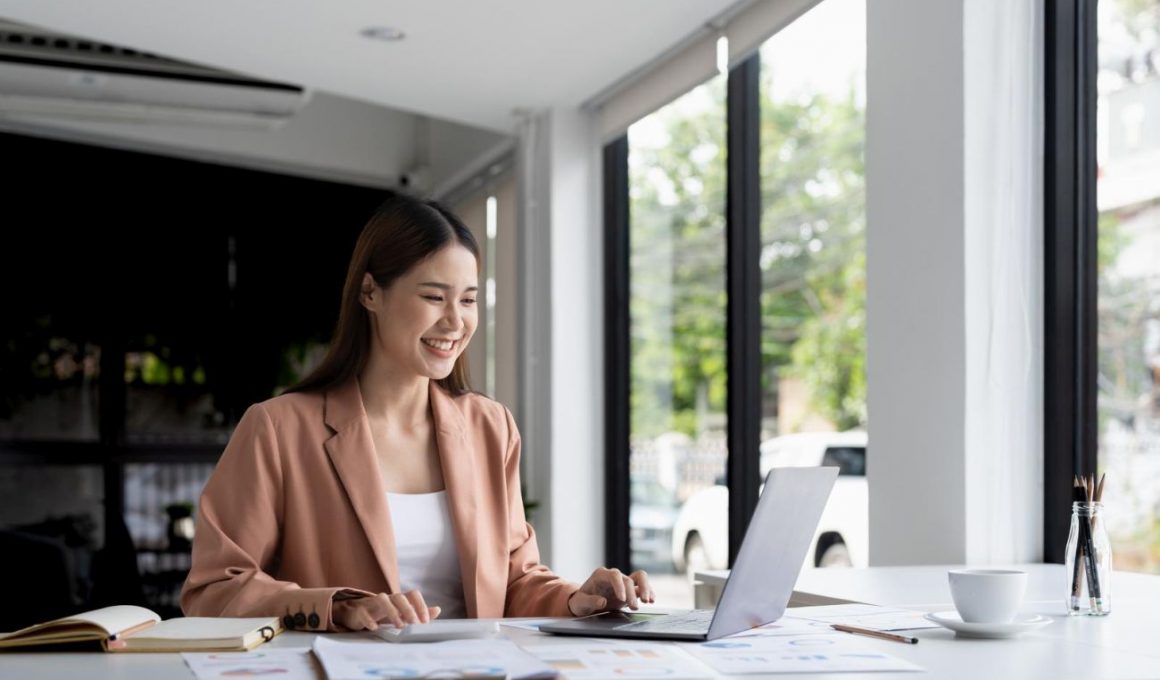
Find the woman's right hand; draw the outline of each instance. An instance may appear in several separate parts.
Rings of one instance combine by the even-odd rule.
[[[381,622],[401,628],[409,623],[425,623],[438,617],[441,611],[440,607],[428,607],[419,591],[413,590],[403,593],[380,593],[372,597],[365,597],[335,601],[332,605],[332,618],[335,623],[352,631],[363,630],[376,630]]]

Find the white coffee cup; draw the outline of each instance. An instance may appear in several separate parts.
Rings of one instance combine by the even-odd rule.
[[[1013,620],[1023,599],[1027,581],[1027,573],[1022,571],[993,569],[966,569],[948,571],[949,586],[955,607],[964,622],[973,623],[1008,623]]]

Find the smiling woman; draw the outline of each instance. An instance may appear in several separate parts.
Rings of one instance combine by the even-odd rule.
[[[190,573],[181,596],[185,614],[199,616],[282,616],[285,627],[318,630],[359,630],[452,617],[551,616],[581,615],[654,601],[647,575],[600,568],[581,586],[562,580],[541,563],[534,532],[524,517],[519,478],[520,436],[506,407],[470,389],[464,352],[477,326],[479,248],[459,218],[437,203],[394,194],[376,212],[359,236],[347,274],[335,338],[318,368],[286,393],[250,407],[239,423],[201,498]]]
[[[364,275],[361,302],[370,314],[375,340],[381,352],[373,353],[371,357],[398,357],[410,362],[409,369],[416,374],[437,380],[452,373],[455,364],[477,327],[478,315],[476,307],[478,264],[475,253],[459,244],[443,248],[419,263],[390,287],[382,287],[369,272]]]
[[[344,286],[338,325],[331,348],[317,369],[287,392],[320,392],[344,383],[366,371],[368,363],[377,357],[417,356],[421,336],[407,338],[416,323],[428,322],[421,332],[431,332],[437,309],[447,299],[463,304],[456,294],[469,294],[470,324],[451,356],[452,362],[442,375],[433,376],[445,390],[456,396],[469,390],[466,357],[462,353],[475,327],[474,303],[480,259],[479,247],[469,229],[451,212],[434,201],[425,202],[399,194],[386,200],[365,227],[355,247]],[[462,308],[451,305],[446,308],[462,315]]]

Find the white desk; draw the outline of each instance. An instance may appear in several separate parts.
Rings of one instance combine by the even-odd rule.
[[[1160,678],[1160,576],[1115,572],[1112,583],[1112,615],[1100,618],[1066,616],[1064,607],[1065,577],[1063,565],[1051,564],[1009,565],[1030,573],[1023,611],[1052,616],[1053,624],[1010,640],[980,640],[956,638],[953,632],[941,628],[908,632],[922,641],[917,646],[886,642],[883,650],[918,664],[938,678],[985,678],[991,680],[1026,678]],[[808,604],[816,596],[927,611],[953,610],[945,572],[962,565],[941,566],[881,567],[858,569],[809,569],[802,572],[795,587],[795,599]],[[728,573],[720,571],[696,574],[700,601],[716,599]]]
[[[1048,678],[1105,679],[1160,678],[1160,576],[1115,573],[1112,615],[1102,618],[1066,617],[1063,612],[1064,573],[1061,565],[1022,565],[1030,574],[1025,610],[1050,615],[1056,620],[1045,628],[1008,640],[956,639],[952,632],[941,629],[915,631],[922,643],[911,645],[861,638],[891,654],[921,665],[929,673],[735,676],[739,678],[764,678],[905,680],[982,678],[988,680]],[[890,568],[810,570],[802,573],[797,590],[863,602],[928,610],[951,609],[945,574],[948,567],[898,567]],[[74,680],[78,678],[132,680],[182,680],[194,677],[177,654],[148,655],[85,653],[0,654],[0,677],[4,680]],[[310,646],[313,634],[289,632],[279,636],[268,645],[280,647]],[[506,635],[520,644],[544,641],[547,636],[523,630],[504,627]],[[702,574],[702,582],[721,582],[721,573]],[[564,644],[581,642],[560,636],[551,642]],[[367,634],[346,634],[338,638],[361,638]]]

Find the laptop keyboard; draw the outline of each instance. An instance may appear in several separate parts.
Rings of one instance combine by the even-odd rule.
[[[629,630],[645,632],[707,634],[715,611],[707,608],[707,610],[694,610],[687,613],[669,615],[652,620],[636,622],[617,627],[618,630]]]

